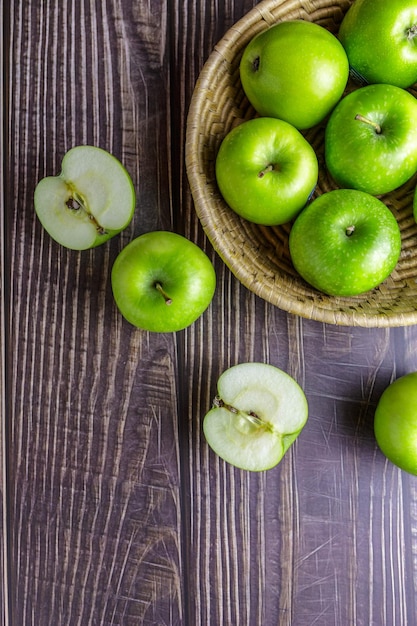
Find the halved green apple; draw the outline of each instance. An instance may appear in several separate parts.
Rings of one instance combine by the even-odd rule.
[[[241,469],[253,471],[261,471],[269,469],[277,465],[303,428],[308,418],[308,404],[303,390],[292,377],[280,369],[268,364],[252,362],[235,365],[228,369],[220,376],[217,386],[218,394],[214,400],[212,409],[206,414],[203,423],[203,430],[209,446],[225,461]]]
[[[57,176],[49,176],[41,180],[36,187],[34,194],[35,211],[42,225],[52,238],[65,247],[76,250],[83,250],[98,246],[126,228],[133,216],[136,200],[134,187],[130,175],[120,161],[108,152],[98,147],[84,145],[71,148],[63,157],[61,173]]]

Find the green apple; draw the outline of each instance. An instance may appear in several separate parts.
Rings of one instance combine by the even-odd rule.
[[[345,51],[335,35],[323,27],[315,23],[301,20],[289,20],[278,23],[255,35],[245,48],[240,64],[240,75],[243,89],[250,103],[260,115],[274,117],[285,120],[301,130],[315,126],[323,120],[341,97],[347,84],[349,73],[349,65]]]
[[[67,152],[62,160],[61,173],[57,176],[49,176],[43,179],[37,184],[34,194],[34,204],[36,213],[43,226],[52,238],[65,247],[76,250],[84,250],[100,245],[126,228],[132,219],[135,207],[135,191],[130,175],[118,159],[106,151],[97,147],[84,145],[74,147]]]
[[[415,0],[355,0],[344,17],[339,29],[339,38],[346,51],[352,70],[352,75],[362,83],[385,83],[405,88],[410,86],[417,81],[417,5]]]
[[[417,476],[417,372],[411,372],[397,379],[386,388],[379,399],[375,413],[374,422],[374,431],[377,442],[381,450],[390,461],[402,469]]]
[[[190,325],[207,309],[213,297],[216,284],[216,277],[212,263],[202,249],[183,236],[167,231],[154,231],[139,236],[122,249],[112,267],[111,280],[114,299],[122,315],[133,325],[144,330],[156,332],[173,332],[181,330]]]
[[[417,100],[407,91],[395,86],[383,84],[367,85],[355,90],[341,100],[334,109],[328,121],[325,132],[325,159],[328,171],[339,186],[357,189],[376,195],[385,194],[399,187],[411,178],[417,170]]]
[[[285,372],[269,364],[252,362],[238,364],[224,371],[218,380],[217,389],[218,393],[211,409],[204,418],[203,429],[208,444],[222,459],[239,468],[252,471],[261,471],[269,469],[277,465],[303,428],[308,418],[308,405],[304,392],[295,380]]]
[[[295,268],[305,281],[317,289],[329,295],[350,297],[371,290],[385,280],[397,264],[401,249],[401,233],[395,217],[381,200],[364,192],[347,189],[336,189],[318,196],[297,218],[290,232],[289,243],[290,254]]]
[[[216,177],[219,189],[227,204],[238,214],[248,220],[262,225],[278,225],[288,222],[304,207],[317,183],[318,173],[318,164],[316,154],[311,146],[298,130],[286,122],[278,119],[265,117],[250,120],[242,123],[230,131],[222,141],[216,160]]]

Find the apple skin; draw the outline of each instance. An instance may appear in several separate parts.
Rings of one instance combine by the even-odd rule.
[[[216,277],[213,265],[205,253],[195,244],[181,235],[167,231],[154,231],[139,236],[122,249],[112,267],[111,280],[114,299],[120,311],[127,321],[139,328],[153,332],[175,332],[183,329],[190,325],[207,309],[214,295],[216,284]],[[164,291],[159,291],[157,285]]]
[[[56,176],[48,176],[39,181],[34,191],[34,204],[36,213],[42,225],[51,237],[64,247],[75,250],[85,250],[99,246],[125,229],[131,221],[134,213],[136,200],[135,191],[130,175],[120,161],[107,151],[95,146],[83,145],[71,148],[63,157],[60,174]],[[69,208],[70,204],[77,206],[77,210]],[[85,209],[79,208],[83,205]]]
[[[417,5],[415,0],[355,0],[345,15],[341,23],[338,35],[341,42],[346,51],[352,70],[352,77],[356,76],[360,83],[385,83],[405,88],[410,86],[417,81]]]
[[[399,377],[385,389],[378,402],[374,418],[374,432],[379,447],[386,457],[393,463],[410,474],[417,475],[417,372],[412,372]]]
[[[245,121],[230,131],[222,141],[216,160],[216,178],[221,193],[227,204],[243,218],[261,225],[279,225],[290,221],[306,204],[317,183],[318,173],[318,164],[316,155],[312,147],[297,129],[283,120],[264,117]]]
[[[289,243],[290,253],[294,267],[305,281],[320,291],[332,296],[351,297],[368,291],[377,286],[387,278],[397,264],[401,250],[401,236],[399,227],[394,216],[381,200],[361,191],[345,189],[336,189],[318,196],[297,218],[290,232]]]
[[[417,170],[417,100],[406,90],[390,85],[376,84],[359,88],[352,92],[341,100],[334,109],[327,123],[325,133],[325,159],[328,170],[335,182],[341,187],[353,188],[375,195],[385,194],[399,187],[411,178]],[[365,117],[371,124],[356,118],[357,114]],[[373,124],[380,125],[379,133]]]
[[[329,113],[341,97],[347,84],[349,73],[348,59],[342,45],[332,33],[318,24],[301,20],[289,20],[278,23],[255,35],[244,50],[240,64],[240,75],[243,89],[249,101],[260,115],[279,118],[290,123],[300,130],[311,128],[321,122]]]

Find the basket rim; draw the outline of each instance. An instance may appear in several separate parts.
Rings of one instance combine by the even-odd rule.
[[[285,289],[277,293],[262,283],[253,281],[253,275],[227,250],[212,216],[212,207],[213,197],[208,185],[204,182],[199,162],[195,157],[195,146],[200,144],[202,136],[199,122],[201,109],[206,99],[206,90],[210,88],[221,65],[231,63],[227,58],[231,47],[235,47],[248,27],[260,23],[264,29],[270,24],[273,17],[270,11],[285,4],[285,0],[262,0],[231,27],[216,44],[205,62],[195,84],[188,111],[186,123],[185,156],[186,171],[196,213],[206,235],[217,254],[240,282],[253,293],[275,306],[289,313],[311,320],[335,325],[374,328],[400,327],[417,324],[417,310],[402,312],[387,310],[372,313],[358,309],[362,297],[342,298],[326,296],[305,284],[305,288],[310,290],[314,297],[305,299],[286,293]],[[279,285],[283,277],[278,273],[274,284]],[[300,6],[299,0],[288,0],[288,4]],[[327,301],[331,307],[323,306]]]

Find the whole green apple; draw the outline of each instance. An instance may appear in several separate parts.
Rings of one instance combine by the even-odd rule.
[[[181,330],[194,322],[208,307],[213,297],[216,284],[216,278],[213,266],[206,254],[195,244],[183,236],[167,231],[153,231],[140,236],[129,243],[119,254],[114,262],[111,274],[112,289],[115,301],[122,315],[133,325],[144,330],[156,332],[173,332]]]
[[[61,173],[57,176],[49,176],[43,179],[37,184],[34,194],[35,211],[42,225],[52,238],[65,247],[76,250],[84,250],[100,245],[126,228],[132,219],[135,207],[135,191],[130,176],[118,159],[103,149],[93,146],[75,146],[67,152],[62,160]]]
[[[296,219],[290,232],[289,247],[293,265],[305,281],[317,289],[329,295],[350,297],[371,290],[385,280],[397,264],[401,249],[401,234],[396,219],[383,202],[371,195],[360,191],[347,189],[337,189],[322,194],[303,210]]]
[[[303,390],[293,378],[285,372],[271,365],[263,363],[250,362],[235,365],[223,372],[218,381],[217,388],[218,393],[213,402],[213,406],[204,418],[203,428],[206,439],[211,448],[228,463],[245,470],[254,471],[263,471],[276,466],[304,427],[308,418],[308,404]]]
[[[386,388],[379,399],[375,413],[374,422],[374,431],[377,442],[381,450],[390,461],[402,469],[417,476],[417,372],[411,372],[397,379]]]
[[[362,83],[385,83],[405,88],[410,86],[417,81],[417,5],[415,0],[355,0],[344,17],[339,29],[339,38],[346,51],[352,70],[352,75]]]
[[[283,119],[301,130],[315,126],[323,120],[341,97],[347,84],[349,73],[348,59],[342,45],[332,33],[318,24],[301,20],[290,20],[278,23],[259,33],[252,39],[244,50],[240,65],[240,75],[243,89],[249,101],[260,115]]]
[[[312,147],[297,129],[283,120],[273,118],[261,117],[244,122],[230,131],[222,141],[216,160],[216,178],[221,193],[227,204],[238,214],[248,220],[262,225],[278,225],[288,222],[304,207],[316,185],[318,176],[318,164],[316,155]]]
[[[417,100],[407,91],[395,86],[383,84],[374,84],[357,89],[342,99],[334,109],[328,121],[325,131],[325,161],[330,174],[339,186],[357,189],[376,195],[387,193],[397,188],[410,179],[417,170]]]

